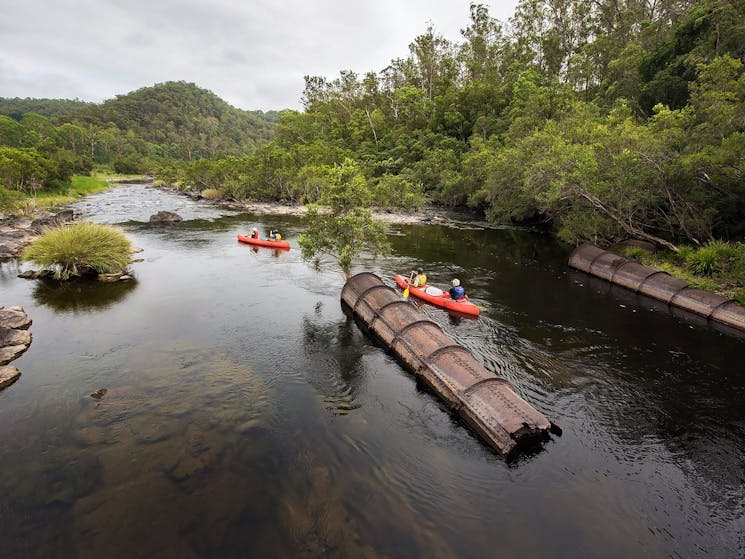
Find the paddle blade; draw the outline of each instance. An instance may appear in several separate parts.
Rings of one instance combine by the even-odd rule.
[[[406,287],[406,288],[403,293],[403,297],[404,299],[408,298],[409,294],[409,287]]]

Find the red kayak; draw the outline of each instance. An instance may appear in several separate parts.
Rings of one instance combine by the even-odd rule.
[[[446,309],[474,316],[479,316],[479,307],[466,299],[458,300],[454,300],[450,297],[449,293],[433,286],[427,285],[423,287],[416,287],[408,285],[407,280],[404,276],[396,275],[396,283],[400,288],[405,289],[409,286],[409,294],[435,305]]]
[[[265,239],[257,238],[253,238],[239,234],[237,237],[239,242],[247,243],[249,244],[277,249],[286,250],[290,250],[290,243],[287,241],[276,241]]]

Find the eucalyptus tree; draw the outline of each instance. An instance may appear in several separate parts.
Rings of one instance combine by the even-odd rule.
[[[326,254],[335,258],[337,263],[347,278],[351,276],[353,259],[365,249],[373,255],[385,254],[390,250],[385,233],[386,229],[385,224],[372,220],[369,208],[373,198],[358,164],[351,159],[347,159],[340,165],[319,169],[326,181],[318,203],[310,206],[307,216],[307,226],[299,241],[304,260],[314,260],[320,266],[320,255]]]

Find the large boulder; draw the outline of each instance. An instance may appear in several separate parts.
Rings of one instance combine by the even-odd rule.
[[[19,378],[21,374],[16,367],[8,365],[0,366],[0,390],[12,384]]]
[[[18,306],[12,306],[14,307],[0,308],[0,327],[11,329],[20,329],[24,330],[29,328],[32,322],[31,320],[22,308]]]
[[[159,212],[151,216],[149,220],[152,223],[176,223],[182,221],[182,217],[177,214],[178,213],[167,211],[159,211]]]
[[[19,345],[30,345],[32,340],[32,334],[27,330],[12,329],[0,326],[0,347]]]
[[[0,347],[0,365],[6,365],[19,357],[28,349],[28,345],[13,345],[15,346]]]

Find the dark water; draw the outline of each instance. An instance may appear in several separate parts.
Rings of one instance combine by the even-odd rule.
[[[359,259],[355,269],[377,272],[392,284],[393,275],[422,263],[436,285],[458,276],[474,300],[490,309],[477,320],[459,320],[427,306],[421,312],[475,352],[488,368],[510,380],[525,399],[564,429],[538,453],[506,464],[449,415],[343,313],[338,298],[345,278],[328,264],[319,273],[302,261],[297,247],[285,254],[238,244],[235,236],[252,226],[279,227],[295,247],[302,221],[231,213],[140,186],[127,186],[88,199],[76,207],[92,220],[120,224],[146,261],[133,265],[137,283],[52,285],[18,279],[14,263],[0,267],[0,305],[21,304],[33,319],[33,345],[16,363],[24,376],[0,395],[0,557],[682,557],[733,558],[745,555],[745,392],[744,341],[667,314],[653,304],[566,270],[567,249],[528,231],[439,226],[391,227],[394,255],[382,260]],[[147,217],[161,209],[178,211],[187,220],[171,228],[148,226]],[[103,387],[108,391],[100,401],[88,396]]]

